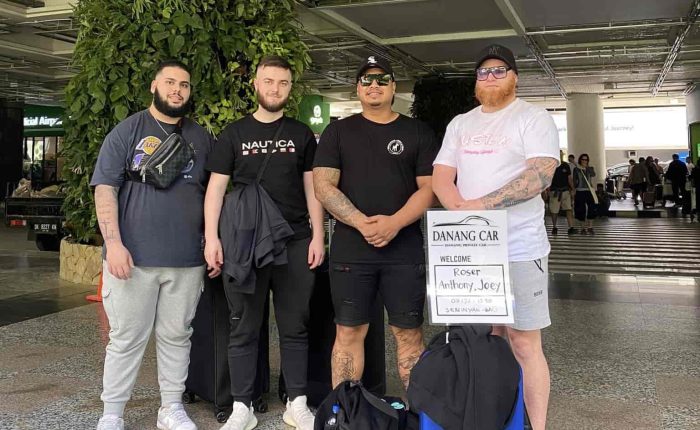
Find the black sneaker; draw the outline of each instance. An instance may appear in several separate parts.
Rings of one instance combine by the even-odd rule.
[[[588,234],[591,235],[595,235],[594,229],[593,228],[589,228],[588,230]]]
[[[576,229],[574,227],[570,227],[567,232],[568,235],[571,235],[576,234]]]
[[[556,236],[558,234],[558,230],[555,226],[553,229],[552,227],[552,236]]]
[[[583,227],[580,231],[581,236],[582,235],[586,235],[587,234],[587,230],[584,228]]]

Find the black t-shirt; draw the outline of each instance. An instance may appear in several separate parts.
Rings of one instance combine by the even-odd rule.
[[[421,122],[401,115],[395,120],[387,124],[374,123],[357,114],[329,125],[322,134],[313,167],[327,167],[341,170],[338,188],[361,212],[368,216],[381,215],[392,215],[402,208],[417,190],[416,177],[432,175],[432,163],[436,156],[438,147],[435,136],[428,126]],[[331,257],[333,261],[352,263],[416,264],[424,262],[423,240],[418,221],[404,228],[386,247],[377,248],[367,243],[358,230],[339,222],[336,227],[332,242]]]
[[[550,189],[558,191],[567,190],[569,189],[569,182],[568,177],[572,174],[570,165],[567,163],[561,163],[556,169],[552,181]]]
[[[261,184],[279,208],[282,215],[295,232],[295,239],[308,238],[311,234],[308,211],[303,183],[303,172],[311,171],[317,144],[313,134],[308,126],[292,118],[284,117],[272,123],[264,123],[257,120],[251,114],[229,125],[221,132],[209,158],[206,167],[209,171],[231,176],[234,184],[241,180],[254,181],[267,154],[271,151],[271,157],[261,180]],[[284,126],[276,142],[271,141],[283,120]]]

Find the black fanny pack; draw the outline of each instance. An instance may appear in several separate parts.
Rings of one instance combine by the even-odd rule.
[[[153,186],[159,189],[165,189],[169,187],[176,178],[180,175],[187,165],[194,158],[194,149],[181,135],[181,125],[179,122],[176,131],[172,133],[162,142],[158,146],[151,155],[144,155],[138,166],[131,166],[127,171],[127,178],[133,181],[145,183]]]

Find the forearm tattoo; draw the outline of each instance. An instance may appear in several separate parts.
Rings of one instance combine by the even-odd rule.
[[[117,241],[121,241],[118,222],[118,188],[104,185],[101,185],[96,188],[95,193],[96,212],[101,233],[106,244]]]
[[[550,186],[553,175],[557,165],[557,160],[553,158],[543,157],[539,157],[528,160],[528,167],[520,176],[499,189],[481,198],[486,209],[500,209],[510,207],[529,200],[538,195],[548,187]]]
[[[318,200],[322,203],[323,207],[337,219],[347,225],[354,226],[353,219],[361,213],[343,193],[337,188],[340,177],[340,170],[331,168],[317,168],[313,169],[314,189]]]

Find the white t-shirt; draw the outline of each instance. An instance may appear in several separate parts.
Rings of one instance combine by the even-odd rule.
[[[547,111],[521,100],[517,99],[503,109],[493,113],[485,113],[478,107],[464,114],[456,116],[448,125],[441,149],[434,163],[457,168],[457,187],[462,197],[468,200],[482,197],[504,186],[522,174],[526,167],[527,158],[548,157],[559,160],[558,131],[552,118]],[[544,202],[538,194],[531,199],[506,209],[508,213],[509,261],[530,261],[549,255],[550,247],[544,224]]]

